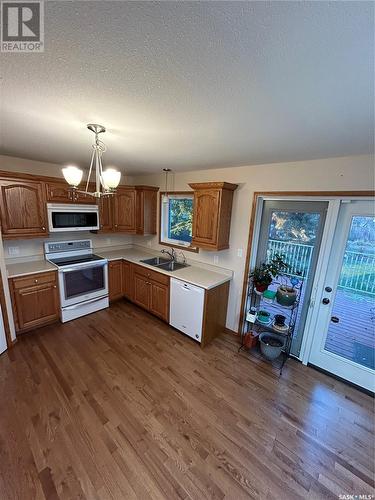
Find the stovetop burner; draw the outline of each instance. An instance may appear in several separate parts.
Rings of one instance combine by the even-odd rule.
[[[53,258],[49,259],[50,261],[59,267],[62,267],[71,265],[84,263],[96,261],[101,260],[106,260],[101,257],[94,254],[86,254],[88,255],[77,256],[73,256],[53,259]]]

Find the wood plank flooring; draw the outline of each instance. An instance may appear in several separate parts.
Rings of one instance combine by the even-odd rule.
[[[237,338],[224,334],[203,350],[193,341],[128,302],[118,302],[109,309],[63,325],[49,326],[23,337],[12,350],[0,357],[0,500],[63,499],[236,499],[248,498],[271,499],[309,499],[336,498],[344,494],[374,494],[373,399],[349,386],[291,360],[286,364],[282,378],[265,362],[237,354]]]

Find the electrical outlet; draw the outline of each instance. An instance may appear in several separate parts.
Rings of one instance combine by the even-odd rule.
[[[242,248],[238,248],[237,251],[237,256],[240,258],[242,258],[243,254],[243,250]]]
[[[18,256],[20,253],[20,247],[18,246],[12,246],[8,247],[8,254],[11,256]]]
[[[213,260],[214,264],[218,264],[219,262],[219,257],[218,255],[214,255]]]
[[[152,241],[150,240],[148,241],[147,242],[147,246],[150,247],[152,246]]]

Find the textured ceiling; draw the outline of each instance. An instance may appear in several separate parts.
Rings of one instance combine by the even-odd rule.
[[[107,125],[108,131],[103,138],[108,146],[104,163],[115,165],[130,174],[158,171],[164,167],[180,170],[265,163],[369,153],[373,147],[373,2],[203,2],[47,1],[45,5],[45,52],[41,54],[1,54],[1,153],[57,163],[76,163],[83,167],[88,163],[92,134],[85,128],[88,121]]]

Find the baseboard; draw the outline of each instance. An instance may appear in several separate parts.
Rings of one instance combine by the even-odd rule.
[[[238,332],[232,330],[226,327],[225,327],[224,331],[226,334],[235,335],[233,336],[238,336]]]

